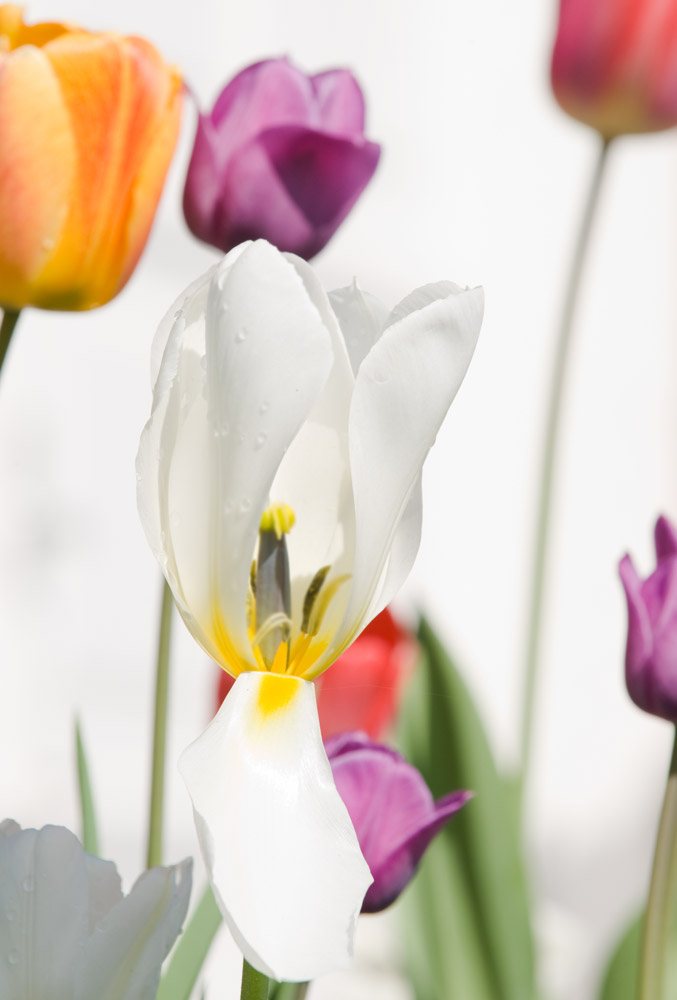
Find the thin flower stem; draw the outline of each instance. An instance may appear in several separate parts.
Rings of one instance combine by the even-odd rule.
[[[1,370],[5,359],[12,335],[19,319],[20,311],[16,311],[9,309],[5,309],[0,322],[0,370]]]
[[[269,978],[251,966],[246,959],[243,959],[242,979],[240,1000],[267,1000],[269,989]]]
[[[555,465],[567,369],[570,356],[575,314],[585,260],[598,204],[601,186],[608,158],[609,142],[603,139],[595,166],[586,200],[571,264],[557,340],[551,383],[541,466],[538,509],[534,542],[526,652],[522,724],[521,782],[523,787],[528,766],[533,726],[534,698],[541,637]]]
[[[148,868],[162,864],[164,792],[167,716],[169,680],[169,661],[173,605],[172,591],[164,580],[163,589],[157,656],[155,698],[155,710],[152,765],[152,781],[151,788],[147,861]]]
[[[664,984],[667,954],[667,945],[675,909],[677,886],[677,729],[656,843],[649,896],[644,922],[639,981],[638,1000],[665,1000]]]
[[[302,982],[297,985],[296,995],[295,1000],[305,1000],[310,984],[309,982]]]

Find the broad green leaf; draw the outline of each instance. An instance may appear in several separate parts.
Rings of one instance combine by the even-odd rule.
[[[199,975],[214,937],[222,921],[222,917],[215,902],[211,888],[207,887],[191,918],[185,928],[171,956],[167,970],[162,978],[155,1000],[188,1000]]]
[[[599,996],[599,1000],[636,1000],[639,974],[639,964],[643,919],[641,913],[630,925],[618,943],[608,964]]]
[[[82,836],[82,845],[88,853],[99,856],[99,844],[96,819],[88,764],[79,722],[77,719],[75,725],[76,749],[78,780],[81,814]]]
[[[521,857],[519,825],[512,784],[499,776],[479,716],[463,681],[426,620],[421,621],[419,633],[423,661],[412,686],[404,713],[402,742],[405,755],[422,772],[436,799],[457,788],[471,789],[477,795],[437,838],[405,900],[406,935],[410,945],[412,975],[420,1000],[531,1000],[535,995],[532,942],[525,879]]]

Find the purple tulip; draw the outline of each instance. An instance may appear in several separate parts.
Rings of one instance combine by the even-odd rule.
[[[186,222],[196,237],[226,252],[244,240],[264,238],[281,249],[309,259],[323,248],[350,210],[376,169],[381,148],[364,137],[364,99],[359,86],[350,71],[338,69],[307,76],[284,59],[265,60],[241,71],[222,91],[210,115],[199,115],[196,138],[186,180],[183,203]]]
[[[626,654],[626,683],[631,698],[643,710],[677,724],[677,534],[665,517],[659,517],[655,529],[655,541],[657,568],[645,581],[640,580],[629,555],[624,556],[619,566],[620,577],[625,590],[628,607],[628,632]]]
[[[362,906],[362,912],[378,912],[391,904],[411,880],[426,849],[436,834],[473,794],[469,792],[455,792],[435,802],[421,774],[398,753],[370,740],[364,733],[345,733],[325,741],[325,748],[332,768],[335,784],[350,814],[362,852],[370,868],[374,881],[367,893]]]

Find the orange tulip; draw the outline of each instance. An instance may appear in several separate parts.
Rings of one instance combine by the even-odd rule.
[[[157,51],[143,39],[108,33],[96,34],[63,24],[24,25],[21,6],[0,5],[0,305],[15,311],[29,305],[51,309],[79,310],[101,306],[117,294],[131,275],[146,242],[178,134],[181,106],[181,81],[177,71],[166,65]]]

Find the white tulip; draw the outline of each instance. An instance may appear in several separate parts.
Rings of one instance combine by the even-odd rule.
[[[355,285],[327,297],[307,263],[260,241],[240,246],[187,290],[162,323],[154,349],[156,376],[151,417],[143,433],[137,463],[139,509],[148,540],[162,566],[184,621],[203,649],[238,681],[209,728],[183,755],[180,767],[192,798],[200,842],[219,905],[247,960],[276,979],[305,980],[347,963],[360,904],[371,879],[324,753],[311,681],[328,667],[393,596],[411,568],[420,540],[422,465],[470,362],[480,328],[483,304],[482,289],[463,290],[447,281],[422,287],[390,311]]]
[[[127,897],[123,897],[115,864],[87,854],[71,831],[57,826],[23,830],[12,820],[0,823],[0,998],[8,1000],[155,1000],[161,966],[179,933],[186,914],[191,888],[191,859],[167,868],[153,868],[140,877]]]

